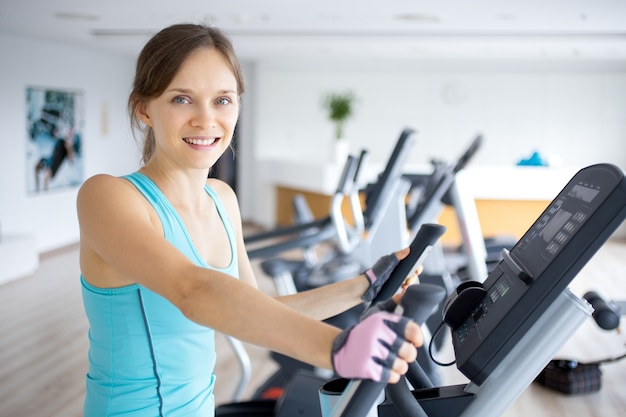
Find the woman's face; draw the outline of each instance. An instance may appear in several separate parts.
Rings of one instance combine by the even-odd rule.
[[[152,127],[156,142],[156,150],[153,158],[166,159],[183,168],[207,169],[213,165],[230,144],[239,113],[238,91],[236,79],[227,61],[216,48],[201,48],[189,56],[162,95],[149,101],[138,109],[138,116],[143,122]]]

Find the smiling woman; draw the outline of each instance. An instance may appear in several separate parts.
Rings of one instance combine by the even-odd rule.
[[[181,25],[167,32],[163,31],[156,35],[151,42],[146,45],[138,59],[135,86],[129,98],[128,108],[132,127],[143,134],[143,162],[147,163],[152,155],[155,147],[153,130],[149,122],[143,117],[138,115],[138,111],[145,106],[148,99],[156,98],[162,94],[168,89],[167,93],[172,103],[185,104],[192,101],[187,95],[191,92],[184,87],[173,82],[174,73],[193,52],[209,54],[213,60],[220,61],[221,78],[226,77],[226,83],[233,85],[225,89],[213,90],[219,95],[214,99],[221,103],[228,101],[236,104],[238,109],[239,98],[244,92],[244,81],[242,72],[229,41],[218,32],[218,36],[203,38],[198,37],[194,38],[184,32],[185,26]],[[190,73],[188,77],[209,81],[213,79],[197,73]],[[176,42],[176,48],[170,52],[168,47],[172,42]],[[195,51],[202,47],[211,49],[201,51]],[[159,54],[161,48],[169,52]],[[154,71],[154,67],[162,68],[162,71]],[[176,82],[182,83],[186,80],[180,79]],[[238,114],[234,114],[235,122]],[[227,98],[219,97],[224,94]],[[202,68],[195,67],[196,71]],[[227,83],[230,76],[231,82]]]
[[[318,321],[357,306],[366,294],[377,293],[408,249],[381,258],[367,274],[304,293],[274,299],[260,291],[244,246],[241,219],[234,190],[222,181],[208,177],[209,170],[230,145],[239,113],[239,99],[244,90],[242,74],[229,42],[219,30],[201,25],[179,24],[163,29],[147,43],[138,58],[135,80],[128,104],[132,127],[143,136],[143,165],[138,171],[122,177],[99,174],[87,180],[80,189],[77,202],[80,231],[80,257],[82,296],[89,325],[89,365],[84,414],[89,417],[130,415],[147,416],[214,415],[215,330],[293,357],[316,366],[338,370],[341,376],[396,382],[414,359],[422,338],[418,324],[386,311],[374,313],[350,329],[344,331]],[[355,341],[355,329],[366,330],[367,336]],[[370,360],[357,362],[354,357],[364,357]]]
[[[230,144],[239,112],[238,83],[222,53],[213,48],[201,48],[191,54],[183,63],[183,69],[172,80],[169,87],[157,97],[147,101],[141,101],[132,105],[135,109],[134,114],[152,134],[147,134],[146,141],[161,141],[155,148],[172,146],[179,147],[184,144],[192,145],[190,150],[203,152],[188,152],[183,156],[202,159],[196,162],[199,169],[211,167]],[[150,159],[166,156],[171,159],[172,154],[153,154],[144,154],[144,161],[148,158],[146,165],[150,166]],[[212,77],[206,77],[207,69],[212,71]]]

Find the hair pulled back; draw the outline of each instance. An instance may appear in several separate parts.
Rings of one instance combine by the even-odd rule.
[[[238,95],[242,95],[244,91],[244,83],[241,68],[230,41],[219,29],[200,24],[185,23],[172,25],[160,31],[149,40],[143,48],[138,57],[132,90],[129,96],[128,109],[132,132],[141,132],[143,142],[142,159],[143,164],[148,162],[155,150],[155,140],[152,128],[142,123],[136,115],[138,106],[153,98],[160,96],[171,82],[185,61],[192,53],[201,48],[214,48],[221,53],[230,65],[237,82]]]

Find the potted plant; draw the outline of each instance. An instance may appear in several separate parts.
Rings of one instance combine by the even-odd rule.
[[[344,130],[345,122],[353,115],[355,96],[351,91],[331,93],[325,96],[324,105],[328,112],[328,117],[335,125],[335,139],[338,140],[344,139]]]

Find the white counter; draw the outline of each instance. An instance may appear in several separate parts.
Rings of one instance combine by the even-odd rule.
[[[552,200],[575,174],[578,169],[570,168],[554,168],[523,166],[499,167],[480,167],[470,166],[458,175],[463,175],[464,184],[472,186],[472,192],[476,199],[499,200]],[[276,185],[329,195],[333,194],[336,190],[343,167],[338,165],[274,160],[265,164],[265,178],[267,182]],[[374,182],[385,166],[370,165],[366,167],[363,175],[366,182]],[[413,173],[421,174],[430,172],[431,168],[426,165],[406,165],[404,172],[408,174]]]
[[[343,168],[343,166],[339,165],[312,163],[301,161],[269,160],[263,162],[261,171],[263,175],[263,179],[267,184],[275,186],[278,185],[323,194],[332,195],[336,191]]]
[[[557,168],[522,166],[512,166],[510,167],[469,167],[458,175],[464,176],[464,184],[471,186],[474,198],[484,200],[541,200],[552,201],[578,170],[573,168]]]

